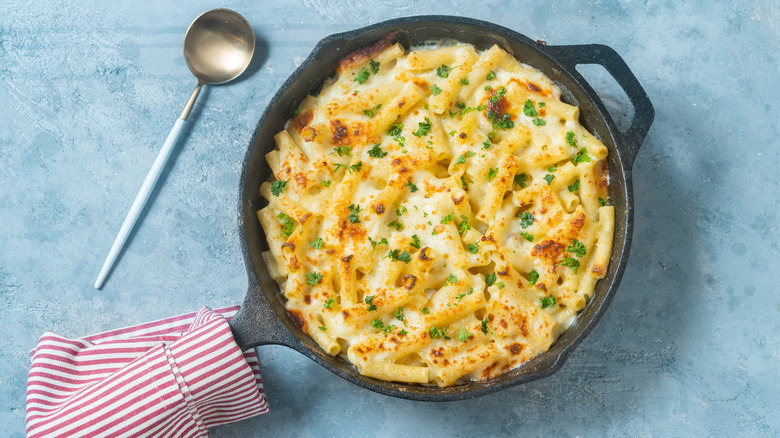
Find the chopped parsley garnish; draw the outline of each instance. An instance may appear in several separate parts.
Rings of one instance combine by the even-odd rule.
[[[502,98],[505,96],[507,89],[503,86],[501,86],[497,91],[496,93],[492,94],[490,98],[489,97],[490,102],[495,103],[496,103]]]
[[[476,254],[479,252],[479,248],[478,244],[470,243],[468,243],[467,246],[467,250],[472,254]]]
[[[292,218],[284,213],[279,213],[277,216],[278,219],[282,220],[282,233],[281,231],[282,236],[287,237],[291,235],[295,229],[296,225]]]
[[[591,161],[591,157],[587,154],[587,149],[583,147],[571,160],[575,163],[589,162]]]
[[[549,186],[554,178],[555,178],[555,176],[551,174],[546,174],[543,178],[546,182],[547,180],[547,185]]]
[[[455,284],[459,282],[458,278],[452,274],[449,274],[443,285],[444,286],[450,285],[451,284]]]
[[[580,265],[579,261],[574,258],[570,257],[568,257],[563,260],[559,265],[570,267],[573,271],[576,274]]]
[[[406,207],[400,204],[396,210],[396,214],[400,217],[401,216],[408,211]]]
[[[380,63],[372,58],[371,57],[369,64],[371,72],[375,74],[378,73],[380,65]]]
[[[528,99],[525,103],[523,109],[524,114],[529,117],[533,118],[538,116],[539,115],[537,111],[534,106],[534,104],[532,100]]]
[[[312,241],[309,242],[310,246],[315,249],[319,250],[320,248],[321,250],[324,245],[324,240],[318,237]]]
[[[454,213],[450,213],[449,215],[443,216],[440,222],[442,225],[445,224],[446,224],[454,220],[455,218],[455,217]]]
[[[546,104],[545,102],[539,102],[538,105],[539,107],[543,107],[547,105]]]
[[[488,174],[488,178],[489,182],[493,180],[498,174],[498,168],[490,168]]]
[[[444,64],[441,65],[441,66],[436,69],[437,76],[441,78],[447,78],[452,70],[454,69]]]
[[[524,188],[526,187],[526,183],[529,177],[526,173],[521,173],[523,174],[515,175],[514,178],[514,186],[519,186],[520,188]]]
[[[467,77],[466,79],[465,77],[460,79],[460,84],[464,86],[467,85],[469,85],[469,81]]]
[[[569,192],[574,192],[580,190],[580,181],[578,178],[575,182],[568,186],[567,188]]]
[[[417,191],[418,189],[418,188],[415,184],[410,181],[409,180],[405,186],[410,188],[410,191],[413,193]]]
[[[534,284],[538,281],[539,277],[539,273],[534,269],[529,273],[528,278],[529,284],[533,285]]]
[[[567,247],[567,252],[569,252],[573,253],[578,257],[583,257],[586,253],[586,248],[583,243],[575,239],[573,239],[573,241],[571,245]]]
[[[362,161],[360,161],[353,165],[346,165],[338,163],[334,163],[335,168],[336,167],[335,171],[337,171],[342,167],[346,168],[347,170],[350,174],[354,171],[360,171],[362,168]]]
[[[364,110],[363,111],[364,114],[369,117],[372,118],[375,116],[376,111],[380,109],[382,105],[383,104],[379,104],[372,108]]]
[[[468,184],[464,176],[462,176],[460,177],[463,188],[466,189],[468,188]]]
[[[392,137],[396,137],[401,136],[404,125],[401,123],[396,123],[398,124],[394,124],[388,129],[387,134]]]
[[[546,297],[542,297],[540,298],[541,304],[541,308],[543,309],[551,307],[555,305],[556,303],[556,298],[553,296],[548,296]]]
[[[488,287],[493,285],[496,281],[497,278],[495,273],[490,273],[492,274],[488,274],[485,276],[485,280]]]
[[[395,316],[397,320],[402,321],[404,321],[404,312],[403,307],[401,307],[399,306],[397,311],[395,312]]]
[[[369,237],[367,238],[372,246],[372,249],[374,249],[379,245],[385,244],[383,245],[389,245],[389,244],[386,238],[382,237],[379,241],[375,241]]]
[[[358,214],[362,209],[359,205],[351,204],[348,208],[351,212],[348,216],[348,218],[349,222],[354,223],[360,223],[359,219]]]
[[[376,311],[377,307],[373,304],[373,299],[375,298],[374,294],[369,296],[365,296],[364,298],[364,302],[369,305],[368,306],[367,310],[370,311]]]
[[[454,165],[463,164],[466,162],[466,156],[464,155],[460,155],[456,161]]]
[[[432,339],[442,338],[446,340],[450,340],[451,338],[447,335],[447,331],[448,331],[450,327],[448,326],[443,329],[441,329],[435,326],[431,326],[429,329],[429,334]]]
[[[403,329],[397,333],[400,335],[406,335],[409,333],[404,329]]]
[[[308,285],[313,286],[314,286],[320,282],[323,276],[321,273],[314,271],[316,272],[307,273],[306,276],[306,281]]]
[[[457,339],[464,342],[467,342],[473,335],[467,331],[466,331],[465,327],[461,327],[458,334]]]
[[[433,84],[430,88],[432,95],[436,96],[436,95],[440,94],[442,90],[435,84]]]
[[[330,309],[335,302],[335,299],[331,298],[327,298],[323,306],[325,308],[326,308]]]
[[[327,329],[325,326],[318,326],[319,330],[324,331],[328,330]]]
[[[282,180],[277,180],[271,184],[271,192],[273,195],[278,197],[284,190],[288,181]]]
[[[399,231],[400,231],[404,228],[403,224],[396,220],[391,221],[393,222],[388,223],[388,227],[394,228]]]
[[[612,201],[608,198],[604,199],[599,197],[598,200],[600,206],[607,206]]]
[[[300,115],[301,113],[301,109],[299,108],[294,111],[294,114],[296,117]]]
[[[535,126],[542,126],[546,125],[546,121],[544,119],[540,118],[534,118],[532,121]]]
[[[338,154],[340,156],[351,156],[351,148],[345,145],[340,145],[342,146],[334,147],[334,152]]]
[[[380,330],[386,335],[390,333],[394,327],[396,326],[392,325],[385,326],[383,321],[380,319],[374,319],[376,320],[372,320],[371,325],[375,328]]]
[[[468,218],[464,215],[460,215],[461,221],[458,225],[458,231],[460,235],[463,235],[463,233],[471,229],[471,227],[469,223],[468,222]]]
[[[456,303],[457,304],[459,304],[462,299],[466,296],[472,294],[474,290],[473,288],[470,288],[468,292],[460,294],[455,297]]]
[[[328,187],[331,185],[332,181],[330,180],[324,180],[322,183],[323,186]]]
[[[467,151],[466,153],[466,157],[469,158],[475,155],[476,155],[476,153],[471,151]]]
[[[381,158],[385,157],[388,153],[383,151],[380,147],[380,143],[376,143],[368,152],[369,157],[376,158]]]
[[[419,122],[418,126],[418,130],[413,133],[416,137],[420,137],[429,133],[432,127],[431,121],[430,121],[428,117],[425,117],[424,122]]]
[[[487,315],[481,322],[481,329],[483,333],[483,334],[487,335],[488,331],[489,330],[494,336],[496,335],[492,328],[488,326],[489,321],[489,317]]]
[[[420,249],[421,247],[421,242],[418,236],[416,234],[412,236],[413,241],[410,245],[415,248]]]
[[[551,173],[556,171],[557,169],[557,164],[554,164],[548,167],[548,172],[550,172]]]
[[[427,307],[425,307],[421,309],[422,313],[427,315],[428,313],[429,315],[429,311]]]
[[[492,111],[487,110],[486,115],[491,122],[494,129],[501,129],[506,130],[510,129],[514,127],[514,123],[511,119],[511,114],[507,113],[502,116]]]
[[[486,76],[486,80],[491,80],[496,78],[496,73],[494,71],[490,71]]]
[[[534,236],[524,231],[520,233],[522,237],[523,237],[529,242],[533,242],[534,240]]]
[[[532,213],[528,212],[524,212],[519,215],[520,221],[521,219],[520,224],[523,229],[525,229],[532,225],[534,223],[535,219]]]
[[[453,137],[454,137],[457,132],[456,130],[453,130],[449,132],[449,135]]]
[[[577,146],[577,140],[573,137],[575,137],[575,135],[573,131],[568,131],[566,134],[566,142],[572,147],[576,148]]]
[[[504,288],[505,286],[504,282],[503,281],[499,281],[497,284],[498,289],[500,290]]]
[[[393,250],[389,251],[387,257],[394,261],[401,261],[407,263],[411,262],[411,255],[405,250],[401,252],[398,248]]]
[[[358,74],[356,78],[353,79],[353,81],[357,81],[360,85],[361,84],[365,83],[368,79],[370,75],[370,74],[369,70],[364,67],[362,67]]]

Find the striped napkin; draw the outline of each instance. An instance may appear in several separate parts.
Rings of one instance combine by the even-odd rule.
[[[46,332],[31,353],[32,363],[28,379],[26,416],[28,437],[208,437],[208,429],[268,412],[255,351],[242,353],[236,345],[227,322],[240,307],[235,306],[216,310],[204,308],[197,312],[77,339],[66,338],[52,332]]]

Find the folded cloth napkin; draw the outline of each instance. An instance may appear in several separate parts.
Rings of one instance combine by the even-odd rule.
[[[259,365],[254,351],[242,353],[236,344],[226,319],[232,317],[239,308],[235,306],[214,311],[205,307],[197,312],[77,339],[66,338],[52,332],[46,332],[31,353],[32,363],[28,379],[26,416],[28,437],[207,437],[209,428],[266,413],[268,409],[259,372]]]

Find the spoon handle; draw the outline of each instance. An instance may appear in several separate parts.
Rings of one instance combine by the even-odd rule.
[[[185,124],[185,120],[180,117],[176,121],[163,146],[146,177],[126,217],[116,238],[104,263],[94,286],[97,289],[102,288],[103,284],[117,257],[145,206],[175,146]]]

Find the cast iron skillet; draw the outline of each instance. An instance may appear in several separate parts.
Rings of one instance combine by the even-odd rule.
[[[241,243],[249,280],[248,292],[241,310],[230,322],[235,337],[242,350],[269,344],[283,345],[294,349],[341,377],[364,388],[395,397],[428,401],[448,401],[476,397],[547,376],[558,370],[577,346],[593,328],[606,310],[618,287],[628,258],[631,240],[634,208],[631,178],[632,163],[654,117],[653,107],[642,87],[618,53],[604,45],[550,46],[534,41],[509,29],[486,22],[452,16],[419,16],[392,20],[327,37],[318,43],[311,54],[287,80],[269,103],[258,124],[245,158],[240,184],[240,215]],[[608,163],[610,180],[609,195],[615,207],[615,235],[611,260],[606,277],[599,282],[592,298],[569,329],[563,333],[549,350],[520,367],[489,381],[442,388],[382,381],[360,375],[352,365],[342,359],[325,354],[309,336],[302,332],[287,316],[278,285],[270,278],[261,253],[269,248],[255,212],[265,205],[259,194],[259,186],[269,178],[271,172],[263,156],[275,147],[273,138],[284,126],[302,100],[308,95],[317,93],[325,79],[334,75],[337,62],[352,51],[375,42],[394,30],[399,32],[394,38],[406,48],[429,40],[448,38],[475,45],[479,49],[486,49],[496,43],[519,60],[542,71],[560,86],[564,101],[581,108],[580,122],[591,132],[595,133],[609,149]],[[613,76],[626,93],[635,110],[635,115],[627,132],[619,131],[596,93],[575,69],[577,64],[600,64]]]

